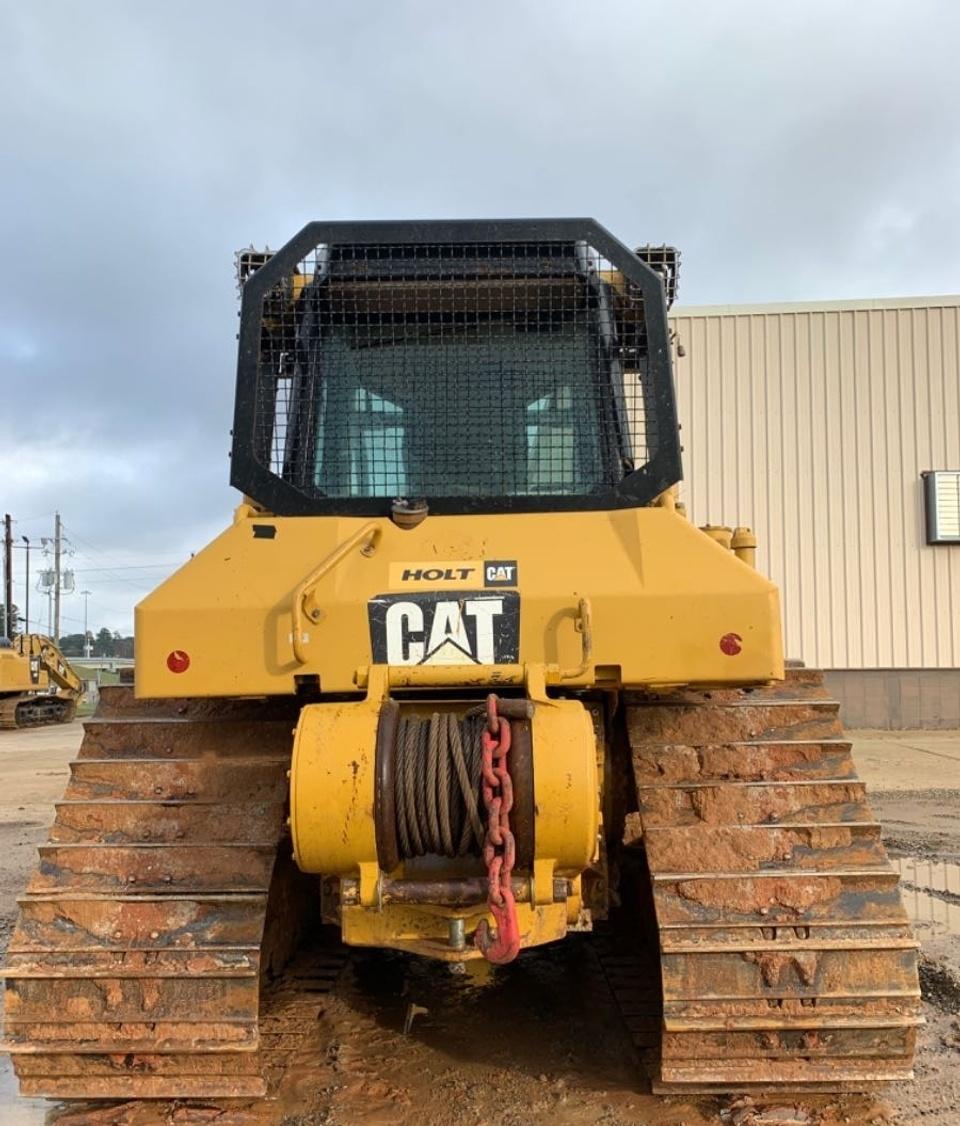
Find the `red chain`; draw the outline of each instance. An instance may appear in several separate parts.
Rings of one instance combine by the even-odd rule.
[[[491,693],[487,700],[487,726],[482,735],[482,796],[487,816],[487,824],[483,852],[488,875],[488,908],[496,923],[496,935],[492,937],[486,918],[479,923],[476,934],[476,944],[486,959],[493,964],[505,964],[516,958],[520,948],[519,929],[511,879],[515,858],[515,839],[510,829],[509,815],[513,805],[512,781],[507,769],[507,757],[511,744],[511,732],[508,720],[497,713],[497,697]]]

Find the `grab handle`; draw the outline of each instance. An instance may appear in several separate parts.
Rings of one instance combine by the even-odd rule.
[[[320,620],[321,612],[317,605],[307,611],[307,603],[314,588],[341,560],[362,544],[361,552],[371,554],[382,533],[382,528],[374,522],[368,522],[347,539],[341,543],[317,565],[298,586],[293,596],[292,611],[292,646],[295,659],[300,665],[305,664],[307,659],[303,644],[303,634],[304,614],[314,623]]]

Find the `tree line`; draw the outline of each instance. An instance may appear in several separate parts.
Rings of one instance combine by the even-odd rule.
[[[118,632],[110,630],[104,627],[95,633],[90,632],[91,646],[91,657],[105,657],[134,658],[134,638],[130,636],[123,636]],[[86,655],[85,646],[85,635],[81,633],[61,635],[60,648],[66,657],[82,657]]]
[[[130,636],[122,636],[119,632],[110,630],[105,627],[95,633],[90,630],[91,656],[101,658],[105,657],[134,658],[134,638]],[[61,650],[67,657],[82,657],[86,655],[85,642],[87,637],[82,633],[61,634],[60,645]],[[23,633],[23,617],[15,604],[11,609],[10,619],[13,624],[12,636]],[[0,637],[7,636],[4,604],[0,598]],[[31,632],[45,634],[45,629],[31,623],[34,627]]]

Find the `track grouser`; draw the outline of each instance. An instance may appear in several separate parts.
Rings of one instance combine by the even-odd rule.
[[[602,924],[631,950],[655,951],[648,978],[659,999],[654,1085],[658,1090],[838,1089],[909,1077],[919,1002],[915,941],[836,711],[815,671],[784,665],[777,589],[753,567],[756,541],[747,528],[694,527],[677,498],[681,469],[666,306],[676,291],[678,256],[670,247],[627,248],[591,219],[478,222],[312,223],[277,253],[244,251],[238,257],[242,304],[231,480],[243,496],[230,527],[137,607],[136,686],[103,691],[25,897],[6,963],[6,1041],[25,1093],[64,1097],[213,1097],[263,1094],[279,1065],[268,1022],[271,983],[306,935],[335,923],[345,945],[391,948],[461,966],[472,958],[506,966],[532,948]]]

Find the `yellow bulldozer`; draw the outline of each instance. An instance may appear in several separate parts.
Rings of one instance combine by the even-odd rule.
[[[10,641],[0,640],[0,730],[54,724],[69,723],[75,716],[78,702],[83,692],[83,681],[53,640],[39,634],[21,634]]]
[[[916,949],[892,868],[820,673],[784,662],[777,588],[753,567],[756,541],[747,528],[694,527],[678,500],[681,463],[667,308],[677,285],[677,255],[670,247],[630,249],[591,219],[471,222],[311,222],[278,253],[241,253],[242,301],[231,479],[243,496],[229,527],[136,608],[136,686],[104,689],[25,898],[6,961],[6,1040],[24,1093],[70,1098],[258,1096],[266,1089],[261,1011],[270,980],[306,929],[335,923],[346,946],[390,948],[460,966],[476,958],[504,966],[533,948],[621,917],[632,921],[629,943],[657,951],[650,977],[660,998],[655,1090],[848,1089],[910,1076],[919,1005]]]

